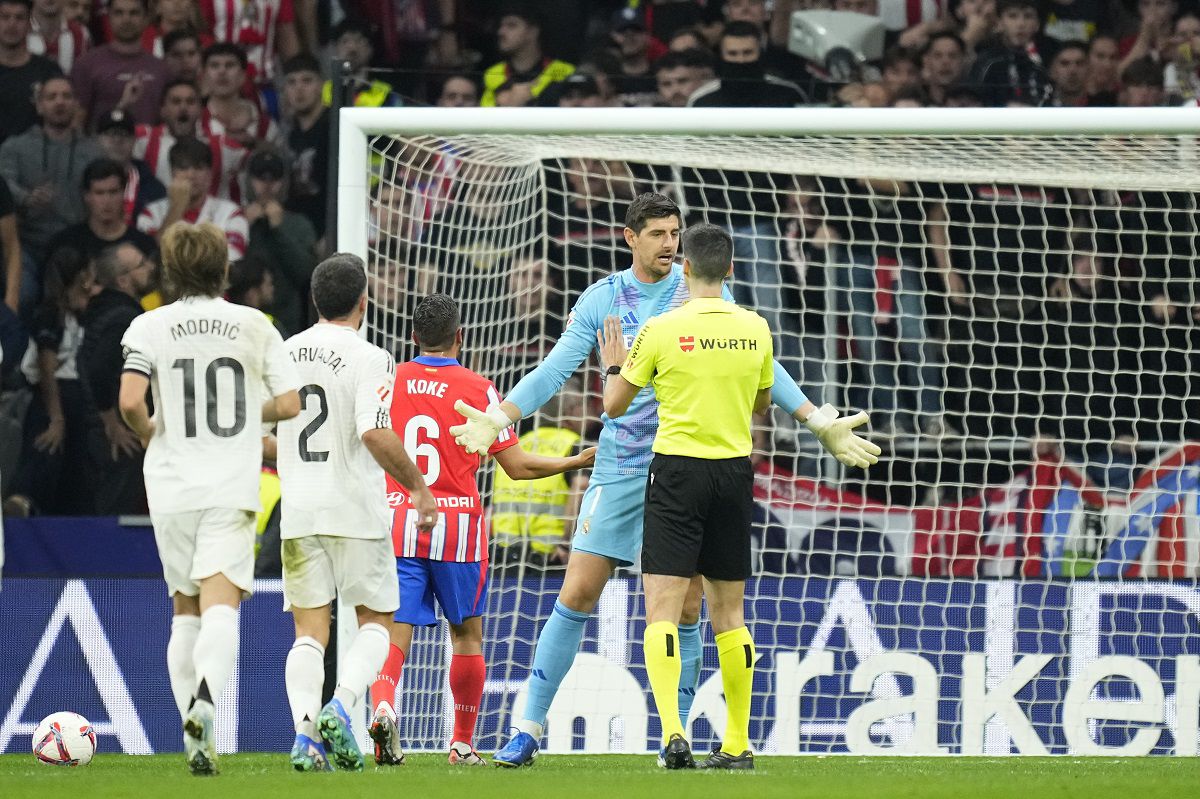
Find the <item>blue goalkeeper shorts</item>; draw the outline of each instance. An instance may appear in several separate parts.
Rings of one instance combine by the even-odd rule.
[[[616,477],[612,482],[600,483],[593,481],[585,492],[572,541],[572,550],[598,555],[617,562],[620,566],[629,566],[638,562],[642,543],[646,477],[642,475]]]
[[[394,616],[395,621],[416,626],[431,626],[437,623],[435,600],[443,615],[451,624],[460,625],[468,618],[482,615],[485,606],[488,571],[488,561],[472,562],[451,562],[412,557],[397,558],[397,569],[399,584],[399,607]]]

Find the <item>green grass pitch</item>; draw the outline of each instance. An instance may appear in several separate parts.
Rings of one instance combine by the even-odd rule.
[[[40,764],[30,755],[0,755],[0,798],[61,797],[156,799],[160,797],[281,799],[379,797],[482,799],[586,799],[591,796],[606,799],[722,799],[726,797],[807,799],[899,799],[905,797],[961,799],[1085,797],[1089,799],[1141,799],[1196,796],[1200,789],[1200,758],[1006,758],[760,757],[755,773],[665,772],[655,767],[653,756],[543,756],[534,767],[515,770],[451,767],[438,755],[411,755],[405,767],[383,770],[369,766],[364,773],[300,774],[290,770],[285,755],[248,754],[223,756],[220,775],[209,779],[189,776],[181,755],[135,756],[100,754],[87,768],[67,769]]]

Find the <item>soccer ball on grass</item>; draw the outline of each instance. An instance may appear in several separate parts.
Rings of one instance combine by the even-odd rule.
[[[61,766],[80,766],[88,764],[95,753],[97,744],[96,735],[89,721],[81,715],[71,712],[58,712],[50,715],[41,721],[32,737],[32,749],[35,756],[43,763]]]

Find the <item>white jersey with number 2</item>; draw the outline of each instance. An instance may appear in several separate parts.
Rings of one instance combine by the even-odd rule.
[[[281,539],[320,535],[367,539],[388,538],[391,527],[391,514],[387,504],[385,475],[361,439],[372,429],[391,429],[390,406],[396,364],[390,354],[361,338],[356,331],[343,325],[320,323],[288,339],[285,345],[300,380],[301,414],[278,425],[278,462],[282,496]]]
[[[266,400],[300,387],[280,334],[261,311],[210,297],[188,297],[136,317],[122,338],[125,368],[150,377],[156,428],[145,455],[144,470],[149,507],[153,513],[175,513],[220,508],[260,511],[259,483],[262,460],[262,406]]]

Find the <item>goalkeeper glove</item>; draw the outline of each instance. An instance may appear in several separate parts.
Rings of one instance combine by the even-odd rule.
[[[877,463],[882,450],[879,446],[852,432],[856,428],[868,421],[867,413],[861,411],[849,417],[839,418],[839,411],[828,403],[811,413],[804,423],[811,430],[826,450],[836,457],[838,461],[847,466],[864,468]]]
[[[492,403],[484,412],[460,400],[456,400],[454,408],[468,420],[463,424],[449,427],[449,433],[455,437],[455,441],[469,453],[482,455],[486,454],[502,430],[510,426],[512,422],[498,404]]]

